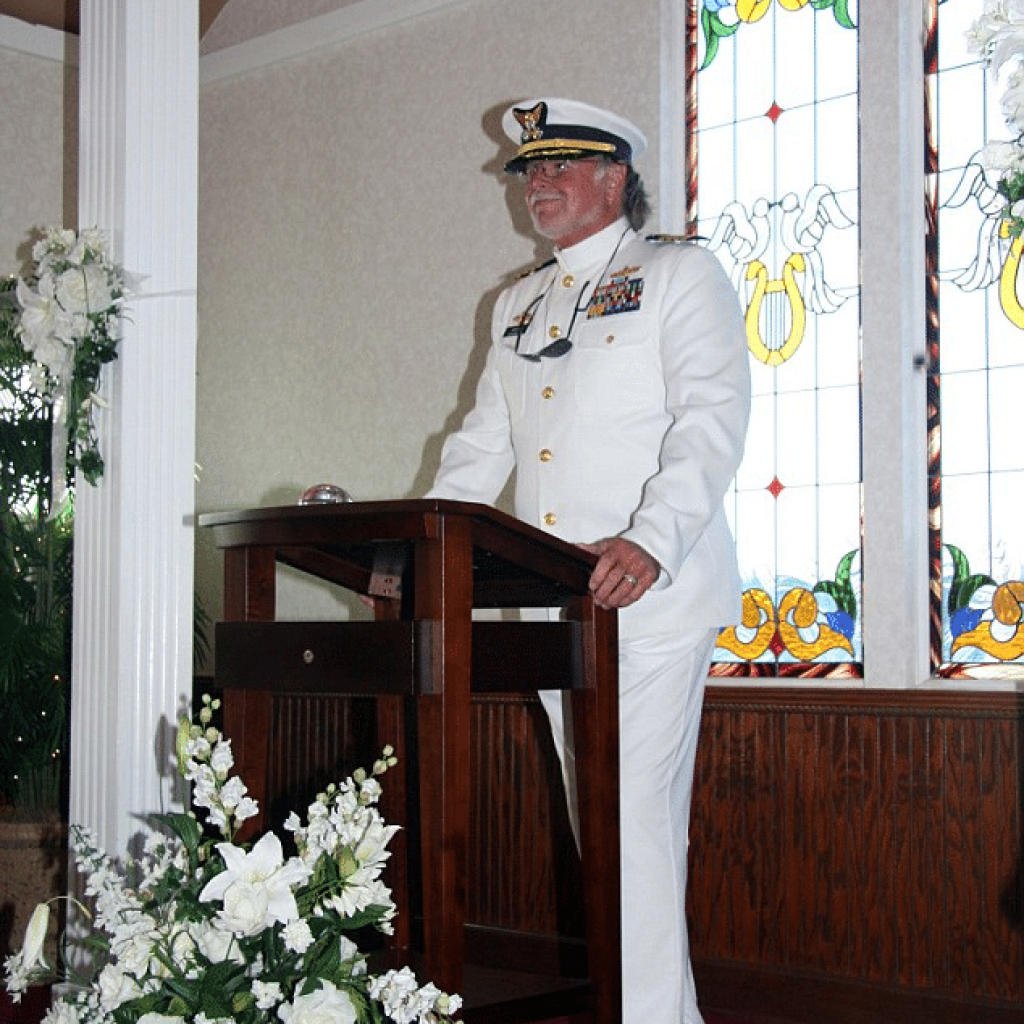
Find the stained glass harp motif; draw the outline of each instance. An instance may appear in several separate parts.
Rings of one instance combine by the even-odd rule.
[[[840,0],[691,0],[688,96],[690,157],[688,221],[694,233],[719,256],[732,278],[744,311],[753,378],[752,416],[746,454],[728,503],[745,587],[742,624],[721,633],[714,670],[717,675],[814,676],[854,677],[862,674],[859,288],[858,265],[858,80],[856,4]]]
[[[931,133],[928,141],[930,221],[934,228],[928,266],[929,360],[929,456],[933,673],[953,677],[1020,676],[1024,653],[1024,529],[1020,526],[1024,498],[1024,454],[1016,425],[1024,387],[1024,277],[1021,270],[1021,241],[1010,241],[1002,221],[994,174],[985,171],[979,158],[985,144],[1010,138],[1000,110],[1000,97],[1008,82],[1008,70],[997,82],[967,50],[964,33],[983,10],[981,0],[931,0],[926,62]]]

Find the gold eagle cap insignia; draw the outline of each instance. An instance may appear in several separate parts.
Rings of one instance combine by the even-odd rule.
[[[542,100],[530,109],[514,108],[513,115],[523,129],[521,137],[521,144],[538,140],[543,137],[543,128],[546,122],[547,106]]]

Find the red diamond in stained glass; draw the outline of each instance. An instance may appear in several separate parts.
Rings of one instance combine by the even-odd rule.
[[[777,476],[775,476],[766,489],[771,493],[773,497],[777,499],[782,491],[785,489],[783,484],[779,480]]]
[[[773,102],[766,112],[766,115],[774,124],[784,111],[780,106]]]
[[[777,629],[768,647],[777,658],[785,649],[785,644],[779,632]]]

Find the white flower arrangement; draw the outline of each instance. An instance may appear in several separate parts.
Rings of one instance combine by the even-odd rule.
[[[982,57],[986,66],[997,79],[1005,67],[1009,69],[1001,104],[1004,117],[1013,134],[1012,140],[991,142],[981,153],[982,164],[997,176],[997,188],[1004,200],[1003,222],[1006,235],[1016,239],[1024,230],[1024,0],[985,0],[983,12],[972,24],[966,34],[968,51]]]
[[[93,485],[103,475],[104,463],[100,454],[94,416],[96,407],[105,404],[98,394],[101,368],[117,357],[122,305],[129,288],[124,271],[108,258],[105,235],[97,229],[85,229],[79,234],[69,229],[49,227],[33,247],[34,270],[29,278],[17,281],[16,294],[21,311],[15,330],[20,343],[34,361],[30,374],[30,385],[53,410],[52,481],[52,506],[55,510],[65,497],[67,466],[77,467]]]
[[[184,718],[178,730],[178,771],[193,784],[193,802],[226,841],[205,838],[194,813],[157,816],[170,834],[150,833],[143,856],[120,871],[85,828],[71,829],[78,866],[87,875],[86,894],[93,900],[96,931],[86,944],[101,953],[102,968],[54,1003],[43,1024],[324,1024],[445,1024],[462,1002],[429,984],[420,987],[409,967],[373,976],[351,933],[368,925],[389,934],[396,908],[380,876],[396,826],[385,824],[376,806],[382,791],[377,778],[396,762],[388,747],[369,773],[361,769],[319,795],[308,811],[307,825],[293,813],[284,826],[294,834],[297,855],[285,857],[280,839],[270,831],[250,847],[231,842],[241,823],[258,812],[240,779],[229,775],[234,762],[229,740],[210,724],[218,703],[205,696],[196,725]],[[22,950],[6,959],[7,988],[17,1002],[27,986],[64,977],[43,951],[50,910],[42,903],[29,921]]]

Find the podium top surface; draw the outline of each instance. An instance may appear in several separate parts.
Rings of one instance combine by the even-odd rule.
[[[266,507],[199,515],[198,526],[213,530],[215,543],[222,548],[274,548],[277,560],[353,589],[364,590],[358,581],[379,569],[381,559],[407,573],[414,563],[413,550],[419,542],[435,540],[453,529],[472,544],[473,577],[476,607],[498,607],[559,605],[574,595],[585,594],[596,556],[487,505],[440,499],[413,499],[388,501],[331,503]]]

